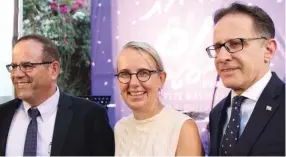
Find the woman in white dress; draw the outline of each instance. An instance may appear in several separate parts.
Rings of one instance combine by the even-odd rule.
[[[128,42],[123,48],[118,58],[117,67],[117,75],[119,86],[121,91],[121,95],[128,107],[132,110],[133,114],[125,118],[123,118],[115,125],[115,143],[116,147],[115,154],[117,156],[199,156],[203,155],[203,151],[196,123],[190,117],[170,108],[164,106],[159,99],[159,93],[163,86],[166,78],[166,73],[164,70],[163,64],[156,50],[146,43],[140,42]]]

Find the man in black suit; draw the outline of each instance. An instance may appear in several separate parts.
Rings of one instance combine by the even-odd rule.
[[[270,71],[270,62],[277,48],[277,43],[274,38],[275,34],[274,23],[267,13],[257,6],[249,6],[238,3],[232,3],[229,7],[218,10],[215,14],[214,19],[215,26],[213,39],[215,44],[206,49],[210,57],[214,59],[216,69],[225,86],[231,90],[227,97],[217,104],[210,114],[210,121],[209,125],[210,129],[210,156],[263,156],[267,155],[276,156],[285,156],[285,84],[279,79],[275,73]]]
[[[110,156],[114,155],[114,137],[113,132],[109,124],[106,111],[103,107],[85,99],[74,97],[66,94],[60,91],[56,84],[58,75],[60,71],[59,56],[56,46],[47,38],[37,35],[27,35],[19,39],[14,46],[12,56],[12,63],[6,66],[11,75],[11,79],[15,88],[17,98],[13,100],[0,105],[0,155],[3,156],[58,156]]]

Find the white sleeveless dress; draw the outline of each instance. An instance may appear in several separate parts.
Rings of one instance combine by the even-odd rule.
[[[136,120],[133,115],[123,118],[116,124],[114,134],[115,132],[115,155],[118,156],[175,156],[181,128],[185,121],[192,118],[188,116],[173,109],[164,106],[160,113],[151,118],[144,120]]]

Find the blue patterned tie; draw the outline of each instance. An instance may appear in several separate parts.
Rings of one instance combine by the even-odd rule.
[[[232,106],[230,119],[224,134],[223,137],[221,145],[221,155],[226,156],[231,155],[231,153],[233,150],[238,140],[239,136],[240,125],[241,117],[240,110],[242,102],[246,99],[246,97],[240,96],[235,96],[233,99],[233,104]]]
[[[37,130],[38,132],[37,120],[36,120],[39,115],[40,117],[40,113],[37,108],[30,108],[28,111],[29,117],[30,115],[31,120],[28,126],[25,142],[24,151],[24,156],[36,156],[37,154]]]

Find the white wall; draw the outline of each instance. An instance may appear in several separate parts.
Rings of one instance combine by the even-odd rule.
[[[12,42],[13,33],[13,29],[14,9],[14,0],[8,0],[10,1],[5,1],[5,7],[0,8],[0,18],[2,22],[1,21],[0,38],[0,77],[0,103],[2,103],[8,100],[11,100],[14,96],[14,91],[13,86],[10,79],[10,74],[6,69],[5,65],[11,63]]]

